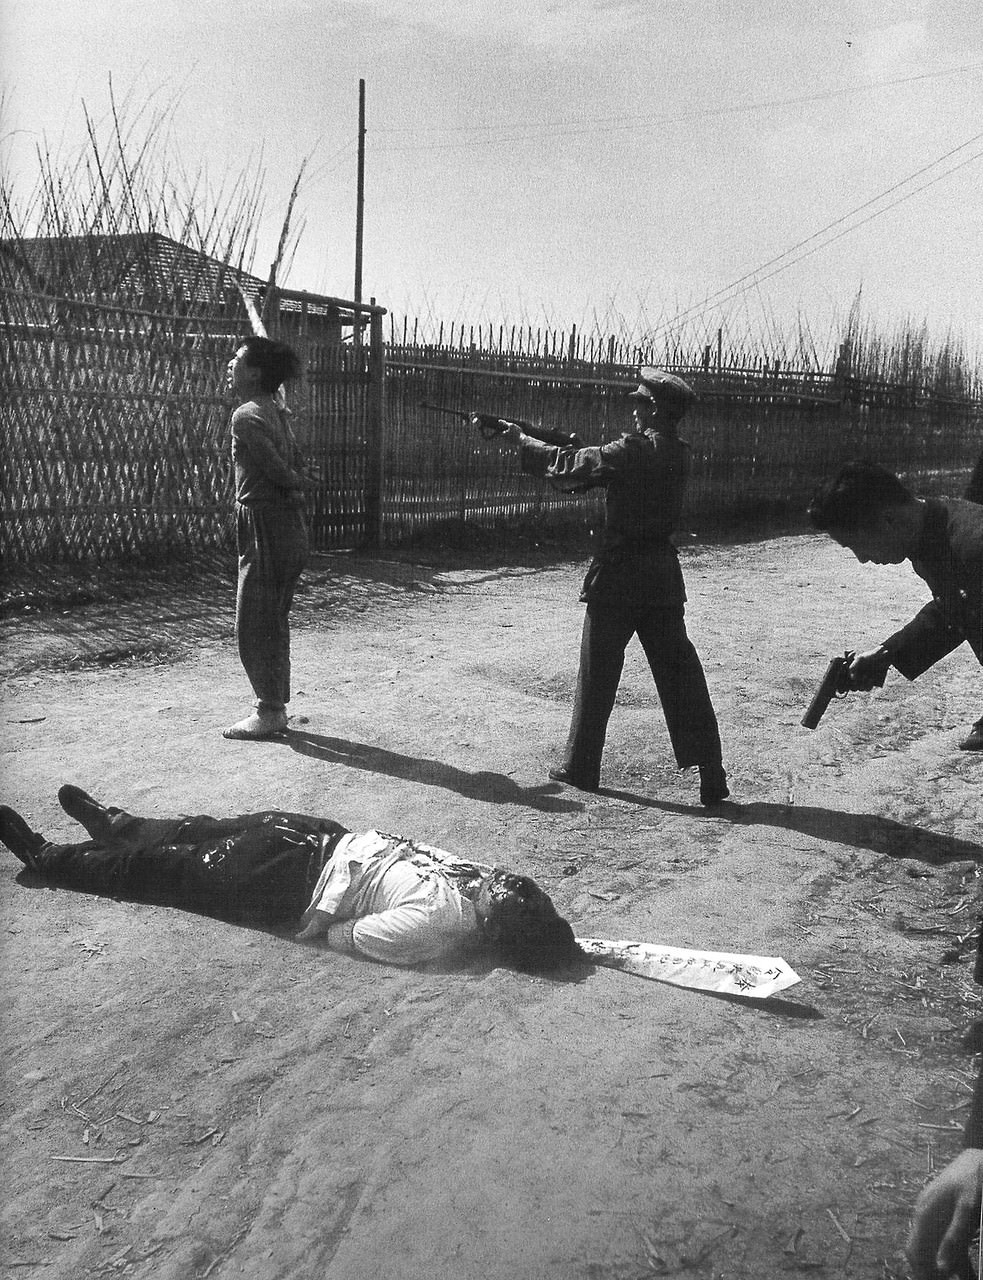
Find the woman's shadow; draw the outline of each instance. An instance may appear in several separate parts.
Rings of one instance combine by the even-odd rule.
[[[284,731],[280,738],[299,754],[348,767],[447,789],[465,797],[489,802],[519,804],[550,813],[566,813],[580,811],[582,804],[557,794],[558,786],[553,783],[523,788],[506,775],[492,771],[467,771],[441,761],[394,752],[384,748],[290,728]]]

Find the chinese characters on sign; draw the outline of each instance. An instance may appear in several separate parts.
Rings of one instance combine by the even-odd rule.
[[[578,943],[596,963],[655,980],[689,988],[761,998],[769,997],[800,981],[798,975],[780,958],[694,950],[633,941],[579,938]]]

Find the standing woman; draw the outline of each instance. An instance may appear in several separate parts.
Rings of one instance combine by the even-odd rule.
[[[239,402],[231,419],[232,455],[235,469],[237,542],[239,561],[236,613],[236,636],[239,656],[256,698],[255,710],[223,732],[229,739],[264,739],[286,728],[290,688],[289,614],[295,587],[308,558],[308,535],[303,509],[303,490],[313,483],[299,471],[299,450],[276,396],[283,383],[298,376],[299,358],[289,346],[269,338],[252,336],[244,341],[228,365],[228,385]]]

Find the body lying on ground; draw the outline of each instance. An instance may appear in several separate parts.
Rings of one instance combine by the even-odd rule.
[[[34,874],[63,887],[185,909],[235,923],[293,930],[301,941],[320,940],[330,948],[407,966],[455,953],[488,947],[505,963],[534,972],[584,960],[568,922],[560,917],[547,894],[528,877],[455,856],[427,844],[373,830],[354,833],[334,820],[276,810],[219,819],[205,815],[170,819],[141,818],[98,802],[79,788],[67,784],[59,792],[60,805],[88,831],[88,841],[60,844],[47,840],[10,807],[0,807],[0,839]]]

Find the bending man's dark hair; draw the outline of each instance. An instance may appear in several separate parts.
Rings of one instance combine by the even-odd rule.
[[[915,496],[893,472],[869,459],[846,463],[833,479],[820,486],[809,505],[808,514],[813,525],[819,530],[856,529],[871,526],[883,509],[904,506],[915,501]]]
[[[299,376],[300,370],[300,359],[296,352],[286,344],[272,339],[256,336],[250,336],[243,340],[240,348],[245,350],[244,362],[249,367],[259,369],[261,373],[260,390],[265,393],[275,393],[282,384]]]

